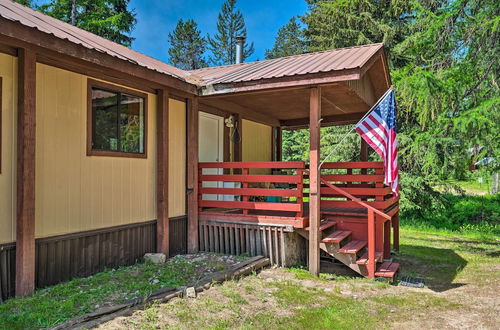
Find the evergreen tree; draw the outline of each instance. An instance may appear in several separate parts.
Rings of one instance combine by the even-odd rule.
[[[14,1],[22,5],[29,7],[33,7],[33,0],[16,0]]]
[[[226,0],[222,6],[221,11],[218,16],[217,27],[217,33],[212,37],[208,35],[208,41],[209,49],[212,55],[209,58],[211,65],[217,65],[234,64],[236,60],[236,47],[235,42],[237,36],[247,37],[247,32],[243,15],[240,10],[236,10],[236,0]],[[246,41],[243,48],[242,60],[244,60],[253,54],[254,50],[254,46],[253,42],[249,45]]]
[[[305,52],[305,44],[303,38],[303,33],[300,24],[301,23],[297,21],[296,17],[292,17],[289,22],[289,23],[280,28],[278,31],[273,48],[266,50],[265,55],[266,58],[269,59],[293,55],[301,54]]]
[[[113,41],[129,47],[134,39],[129,35],[136,23],[136,13],[128,8],[129,0],[50,0],[49,2],[38,7],[39,10],[46,14]]]
[[[180,18],[174,31],[168,34],[168,37],[170,45],[168,52],[171,64],[179,68],[187,70],[193,70],[208,66],[203,56],[206,49],[207,42],[205,38],[201,37],[201,33],[195,21],[190,19],[185,22]]]

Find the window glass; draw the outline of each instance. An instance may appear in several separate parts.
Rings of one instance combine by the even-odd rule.
[[[124,93],[93,87],[92,90],[92,150],[144,154],[144,138],[145,130],[144,123],[145,119],[144,112],[144,99],[139,97]]]

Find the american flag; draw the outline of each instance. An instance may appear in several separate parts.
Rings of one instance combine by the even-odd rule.
[[[362,137],[380,156],[384,160],[385,176],[384,183],[391,187],[396,196],[399,194],[398,177],[397,137],[396,122],[396,109],[394,93],[391,88],[374,107],[355,127],[356,130]]]

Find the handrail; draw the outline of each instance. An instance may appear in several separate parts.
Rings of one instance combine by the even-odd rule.
[[[360,205],[388,220],[392,220],[390,216],[375,208],[363,202],[357,198],[338,187],[337,187],[320,177],[320,181],[324,184],[328,186],[330,188],[334,190],[355,202]]]
[[[376,263],[375,256],[375,251],[376,247],[375,242],[376,238],[375,229],[375,218],[374,214],[376,214],[384,218],[384,219],[391,220],[391,217],[383,212],[361,201],[342,189],[337,187],[321,177],[321,174],[319,178],[323,184],[355,202],[356,203],[364,207],[368,210],[368,262],[367,266],[368,274],[368,278],[374,278],[375,276]],[[305,172],[309,173],[306,169]]]

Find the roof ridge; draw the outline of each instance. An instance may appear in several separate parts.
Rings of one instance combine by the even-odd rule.
[[[383,43],[371,43],[373,44],[368,44],[353,46],[338,48],[334,48],[326,50],[306,53],[299,54],[269,59],[253,61],[251,62],[246,62],[231,64],[214,66],[208,67],[192,70],[185,70],[188,72],[204,71],[207,70],[225,68],[241,66],[244,66],[257,63],[268,61],[280,60],[299,57],[305,56],[325,53],[334,51],[338,51],[357,48],[369,47],[379,45],[383,45]]]

